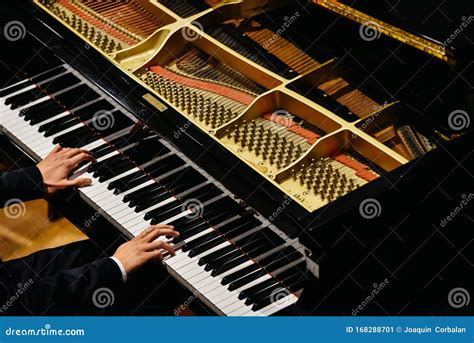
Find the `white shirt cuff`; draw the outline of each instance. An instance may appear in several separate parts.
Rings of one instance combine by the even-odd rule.
[[[120,260],[115,257],[111,256],[113,257],[109,257],[114,261],[115,261],[118,266],[120,270],[122,275],[122,279],[124,283],[127,281],[127,274],[123,265]]]

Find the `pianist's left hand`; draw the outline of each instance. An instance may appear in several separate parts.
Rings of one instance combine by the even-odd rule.
[[[83,161],[95,161],[94,157],[86,150],[73,148],[63,148],[57,145],[37,166],[42,175],[46,194],[51,194],[59,190],[75,187],[83,187],[91,184],[91,179],[85,178],[79,178],[72,180],[68,180],[68,178],[79,166]]]

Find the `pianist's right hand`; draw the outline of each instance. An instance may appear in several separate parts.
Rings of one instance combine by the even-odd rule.
[[[127,274],[129,274],[148,262],[154,260],[161,260],[163,251],[164,249],[174,257],[175,253],[172,245],[156,239],[161,236],[168,236],[179,237],[179,232],[175,231],[173,226],[167,225],[153,225],[131,240],[121,245],[117,250],[113,256],[121,262]]]

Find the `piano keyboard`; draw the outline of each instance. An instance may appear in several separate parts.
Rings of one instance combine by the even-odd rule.
[[[151,225],[160,223],[174,225],[181,234],[179,238],[159,238],[176,246],[176,256],[164,258],[164,262],[170,273],[218,314],[236,316],[261,316],[272,315],[296,302],[305,282],[306,268],[304,249],[296,239],[291,240],[259,214],[241,205],[234,195],[165,140],[141,125],[130,113],[110,100],[107,94],[67,65],[61,65],[0,90],[0,127],[19,147],[36,160],[42,159],[57,145],[87,149],[95,156],[98,162],[81,166],[72,177],[87,177],[92,179],[92,186],[79,189],[80,196],[115,225],[129,238],[133,238]]]

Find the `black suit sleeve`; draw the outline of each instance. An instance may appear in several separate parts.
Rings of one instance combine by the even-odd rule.
[[[18,202],[19,200],[26,201],[40,198],[44,196],[44,188],[42,176],[38,168],[35,166],[22,169],[20,169],[0,174],[0,206],[5,207],[9,201],[14,200]]]
[[[86,314],[95,312],[101,308],[110,307],[114,302],[120,288],[123,284],[121,272],[116,263],[110,257],[105,257],[82,266],[64,270],[54,275],[43,278],[37,278],[32,285],[28,295],[24,300],[26,306],[31,309],[35,309],[36,314],[40,313],[39,309],[43,309],[52,314],[60,314],[69,313]]]

